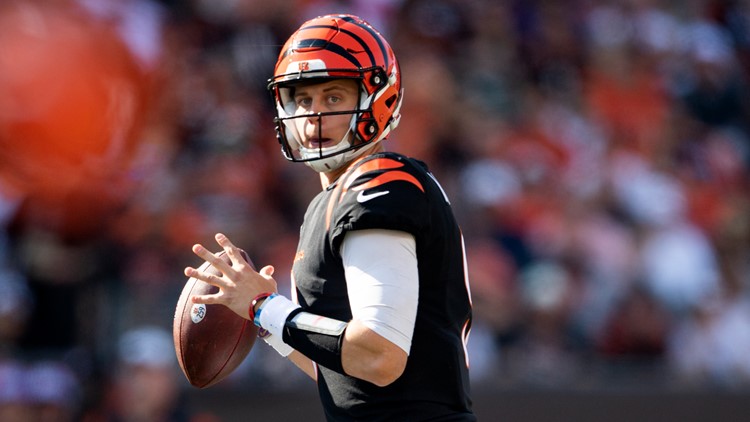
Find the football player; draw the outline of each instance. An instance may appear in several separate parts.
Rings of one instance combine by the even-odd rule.
[[[429,421],[475,421],[470,398],[466,344],[471,324],[471,304],[462,236],[445,193],[423,162],[384,149],[383,141],[398,124],[403,95],[399,65],[387,40],[364,20],[352,15],[327,15],[305,22],[284,44],[268,87],[275,101],[277,134],[284,156],[292,162],[303,162],[319,174],[323,190],[312,200],[304,217],[292,272],[292,299],[278,294],[271,265],[253,272],[227,237],[217,233],[216,240],[232,259],[230,266],[199,244],[192,250],[223,273],[222,277],[208,275],[188,266],[184,273],[220,287],[218,294],[192,297],[195,303],[224,304],[260,327],[266,341],[316,380],[327,419],[334,421]]]

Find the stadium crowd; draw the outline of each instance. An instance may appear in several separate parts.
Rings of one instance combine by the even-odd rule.
[[[265,87],[283,38],[308,18],[338,10],[362,16],[387,35],[401,61],[405,90],[400,128],[385,146],[423,159],[443,182],[465,233],[475,318],[469,343],[474,381],[507,387],[578,388],[648,384],[670,388],[747,389],[750,383],[750,2],[737,0],[585,0],[563,1],[421,0],[301,0],[273,2],[257,0],[36,0],[23,7],[54,5],[117,37],[137,70],[137,85],[144,100],[127,169],[93,193],[66,196],[51,205],[9,185],[0,174],[0,241],[0,421],[29,404],[97,421],[121,411],[157,412],[159,394],[163,413],[180,410],[169,406],[188,385],[180,377],[170,339],[174,307],[185,280],[181,268],[194,264],[193,243],[211,244],[214,232],[224,232],[259,264],[274,264],[281,289],[285,289],[304,207],[320,186],[308,168],[284,162],[273,132],[271,102]],[[297,389],[305,380],[273,353],[256,346],[251,357],[220,389],[247,389],[251,378],[264,377],[270,389]],[[161,391],[146,391],[126,385],[137,381]],[[117,405],[123,398],[142,407]],[[0,117],[8,111],[0,99]]]

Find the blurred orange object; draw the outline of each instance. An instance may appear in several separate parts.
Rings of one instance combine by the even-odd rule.
[[[77,198],[90,197],[102,200],[101,191],[126,166],[143,113],[145,99],[141,74],[127,48],[109,27],[92,21],[72,3],[24,0],[4,2],[0,6],[0,134],[0,181],[21,192],[28,199],[50,205],[64,204],[72,196]]]

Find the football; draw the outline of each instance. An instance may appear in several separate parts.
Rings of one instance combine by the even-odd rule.
[[[204,388],[214,385],[228,376],[245,358],[251,349],[257,337],[258,328],[248,320],[239,316],[224,305],[193,304],[190,296],[216,293],[219,288],[192,277],[187,280],[178,300],[173,321],[173,337],[175,349],[180,367],[190,383],[195,387]],[[219,271],[213,268],[210,263],[204,262],[198,270],[220,275]],[[245,251],[241,251],[243,258],[255,268]],[[226,262],[231,262],[227,254],[222,251],[220,255]]]

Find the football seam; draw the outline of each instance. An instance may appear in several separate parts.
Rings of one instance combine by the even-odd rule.
[[[211,385],[214,380],[221,374],[232,359],[231,358],[234,354],[238,347],[245,331],[247,329],[247,325],[249,321],[245,320],[237,338],[234,346],[229,354],[227,358],[222,365],[219,370],[202,388],[206,386]],[[218,306],[223,306],[222,304]]]

